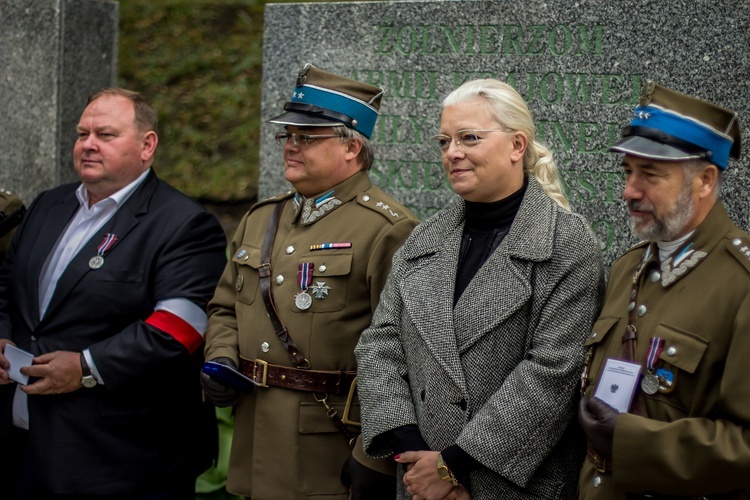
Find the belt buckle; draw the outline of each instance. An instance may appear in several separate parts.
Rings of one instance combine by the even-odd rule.
[[[258,385],[265,388],[269,387],[267,383],[268,363],[266,361],[259,359],[254,360],[256,368],[259,365],[263,367],[262,378],[261,382]],[[255,380],[255,368],[253,371],[254,378]]]
[[[354,397],[354,393],[356,390],[357,381],[357,377],[354,377],[350,386],[344,410],[342,416],[342,423],[349,425],[357,426],[361,427],[361,422],[352,421],[349,418],[351,407]]]
[[[597,456],[597,459],[593,461],[595,470],[599,472],[604,474],[608,473],[607,468],[607,463],[606,459]]]

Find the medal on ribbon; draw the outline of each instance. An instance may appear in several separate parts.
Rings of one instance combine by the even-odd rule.
[[[641,388],[646,394],[653,395],[659,390],[659,378],[654,372],[654,366],[659,357],[664,345],[664,338],[652,337],[650,343],[646,358],[646,364],[647,372],[641,381]]]
[[[104,235],[103,241],[100,244],[97,249],[97,254],[89,260],[89,266],[92,270],[96,270],[101,268],[104,264],[104,254],[112,248],[118,239],[116,235],[112,233],[108,233]]]
[[[299,268],[297,278],[297,282],[301,291],[295,295],[295,305],[302,310],[306,310],[310,308],[312,304],[312,297],[307,292],[307,290],[312,281],[313,275],[313,263],[309,262],[304,262],[299,264]]]

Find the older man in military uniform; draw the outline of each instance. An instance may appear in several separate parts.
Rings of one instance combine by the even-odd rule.
[[[644,241],[629,250],[612,267],[603,309],[586,344],[591,354],[578,418],[589,441],[588,457],[581,470],[579,498],[586,499],[745,499],[750,498],[750,390],[747,365],[750,358],[750,237],[731,222],[718,196],[729,157],[740,157],[740,129],[737,113],[649,82],[644,89],[633,119],[611,151],[625,154],[622,164],[626,179],[623,195],[629,209],[634,232]]]
[[[286,126],[275,138],[283,148],[285,177],[296,190],[257,203],[243,218],[231,245],[231,257],[210,305],[205,359],[235,366],[258,385],[251,393],[234,391],[203,374],[204,392],[218,405],[237,404],[227,487],[228,491],[254,499],[346,499],[350,496],[340,476],[344,462],[353,480],[352,498],[392,499],[395,488],[394,464],[366,458],[357,441],[358,402],[354,396],[356,362],[353,351],[360,335],[369,324],[388,273],[392,256],[417,223],[413,214],[370,182],[367,172],[374,160],[370,140],[384,90],[326,72],[307,64],[299,74],[291,101],[284,106],[285,113],[269,121]]]

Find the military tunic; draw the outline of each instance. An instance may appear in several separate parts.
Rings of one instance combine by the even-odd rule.
[[[372,184],[365,172],[359,172],[334,188],[313,198],[303,199],[290,193],[258,203],[242,220],[231,245],[231,256],[209,308],[209,324],[206,336],[206,360],[220,357],[258,359],[282,366],[292,366],[291,360],[275,334],[260,292],[258,268],[261,262],[261,249],[268,221],[275,206],[282,202],[284,206],[271,255],[272,293],[281,319],[313,370],[356,370],[354,349],[361,333],[369,324],[388,274],[392,257],[417,223],[416,218],[405,208]],[[227,488],[230,492],[255,499],[344,499],[348,497],[340,478],[341,467],[351,452],[344,436],[327,416],[325,408],[315,400],[313,393],[276,387],[256,388],[253,394],[241,396],[237,406]],[[297,274],[302,263],[313,263],[312,282],[307,292],[312,298],[310,309],[302,310],[295,305],[295,295],[301,292]],[[342,415],[346,396],[328,395],[328,402]],[[316,248],[330,243],[344,243],[336,248]],[[358,402],[354,417],[358,418]]]
[[[656,244],[639,244],[613,264],[603,309],[586,343],[593,353],[586,392],[591,395],[607,358],[622,358],[622,335],[629,322],[628,309],[632,306],[637,338],[636,359],[646,372],[646,357],[652,337],[664,338],[664,347],[651,370],[662,375],[657,393],[650,396],[640,389],[649,418],[628,414],[620,414],[615,429],[611,473],[597,472],[589,459],[584,462],[580,478],[579,499],[626,499],[626,492],[697,497],[728,494],[719,498],[747,499],[750,483],[750,381],[747,375],[750,361],[750,237],[730,222],[722,203],[718,202],[681,250],[660,264]],[[636,297],[632,298],[634,274],[638,287]]]

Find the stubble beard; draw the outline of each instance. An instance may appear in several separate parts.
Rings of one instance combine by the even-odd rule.
[[[651,211],[651,220],[639,220],[631,216],[631,228],[638,238],[642,240],[668,242],[677,239],[693,216],[695,211],[692,199],[692,194],[690,186],[685,186],[671,209],[665,215],[657,216],[653,211],[653,207],[637,202],[628,202],[628,207],[633,210]]]

